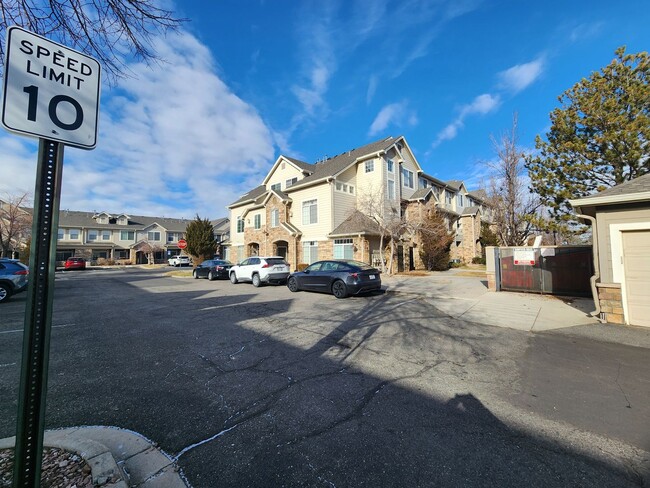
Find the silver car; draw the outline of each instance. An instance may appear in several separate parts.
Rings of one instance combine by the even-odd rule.
[[[0,303],[7,301],[12,295],[26,290],[28,283],[29,268],[16,259],[0,258]]]

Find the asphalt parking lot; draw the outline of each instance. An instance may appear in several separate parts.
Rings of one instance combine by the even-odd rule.
[[[453,318],[436,307],[433,300],[387,294],[337,299],[330,295],[291,293],[284,286],[255,287],[246,284],[167,277],[165,268],[153,271],[134,269],[57,273],[56,282],[46,424],[48,428],[94,425],[117,426],[143,434],[176,460],[191,486],[641,486],[648,481],[648,436],[643,383],[635,383],[648,353],[631,347],[578,343],[573,338],[536,336],[520,331],[480,325]],[[0,438],[14,434],[25,294],[0,307]],[[561,350],[574,350],[572,384],[564,384]],[[580,402],[568,401],[581,388]]]

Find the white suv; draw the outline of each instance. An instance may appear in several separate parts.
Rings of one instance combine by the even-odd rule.
[[[175,255],[177,256],[173,256],[168,259],[168,264],[171,266],[175,266],[175,267],[179,266],[188,265],[188,267],[191,263],[189,256],[185,255]]]
[[[246,259],[236,265],[232,266],[229,272],[230,281],[235,284],[241,281],[251,281],[255,287],[259,287],[262,283],[285,283],[290,273],[289,265],[284,258],[279,256],[263,257],[254,256]]]

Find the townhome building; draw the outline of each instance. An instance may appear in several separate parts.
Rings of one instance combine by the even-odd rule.
[[[177,242],[185,236],[186,227],[192,220],[185,219],[129,215],[124,213],[119,214],[62,210],[59,214],[59,224],[57,240],[56,262],[64,261],[70,256],[80,256],[92,261],[99,261],[103,260],[139,264],[147,263],[147,254],[153,253],[155,262],[165,262],[169,256],[181,253]],[[223,218],[211,222],[218,234],[218,239],[227,239],[228,232],[223,229],[229,227],[228,218]]]
[[[386,243],[385,228],[380,225],[383,219],[394,216],[414,219],[433,207],[442,211],[456,240],[451,251],[453,260],[468,261],[480,254],[480,222],[489,218],[489,210],[484,193],[468,191],[463,182],[445,182],[425,174],[404,137],[389,137],[320,161],[314,164],[280,155],[261,184],[228,206],[231,224],[228,256],[234,262],[253,255],[282,255],[295,270],[300,263],[309,264],[319,259],[350,258],[377,265],[386,259],[385,249],[380,248]],[[423,266],[419,256],[418,235],[402,236],[397,244],[397,270],[418,268]]]

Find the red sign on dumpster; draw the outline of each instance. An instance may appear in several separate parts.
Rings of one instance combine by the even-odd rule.
[[[182,239],[180,239],[177,244],[179,249],[184,249],[187,247],[187,243],[186,240]]]

